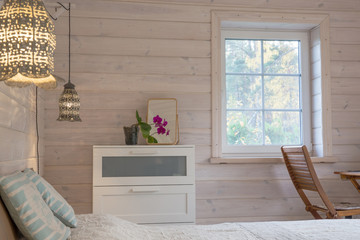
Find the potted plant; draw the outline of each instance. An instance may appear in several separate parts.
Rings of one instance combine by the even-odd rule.
[[[142,121],[142,119],[139,115],[138,111],[136,109],[136,117],[137,123],[133,124],[129,127],[124,126],[125,140],[126,144],[129,145],[136,145],[137,143],[139,128],[142,134],[142,135],[147,142],[148,143],[158,143],[157,139],[151,135],[155,134],[159,134],[163,135],[164,134],[169,135],[170,130],[165,128],[167,127],[168,122],[164,119],[163,119],[158,115],[153,118],[153,122],[151,124],[145,123],[147,122]],[[158,129],[157,130],[157,131],[152,134],[150,134],[152,127],[153,126]]]

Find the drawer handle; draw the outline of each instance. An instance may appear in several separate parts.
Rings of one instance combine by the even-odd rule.
[[[149,152],[148,150],[148,152],[134,151],[130,151],[129,154],[134,155],[154,155],[158,153],[157,151],[153,151]]]
[[[139,187],[133,187],[131,191],[135,193],[148,192],[156,192],[160,191],[159,188]]]

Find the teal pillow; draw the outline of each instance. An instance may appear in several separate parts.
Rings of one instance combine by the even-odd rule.
[[[74,228],[77,226],[77,220],[73,209],[61,195],[43,178],[32,170],[30,169],[25,169],[24,172],[29,179],[35,184],[43,199],[50,208],[56,217],[67,226]]]
[[[0,194],[13,220],[23,235],[30,240],[42,240],[47,239],[60,240],[64,240],[68,238],[70,234],[70,229],[67,227],[57,219],[47,205],[42,199],[33,182],[29,181],[28,177],[23,172],[18,172],[8,176],[0,176]]]

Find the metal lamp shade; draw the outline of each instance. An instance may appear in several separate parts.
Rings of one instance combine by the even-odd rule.
[[[59,116],[57,120],[60,121],[81,122],[80,113],[80,99],[75,89],[75,85],[70,82],[68,82],[68,83],[64,85],[64,90],[60,97],[59,102]]]
[[[5,84],[11,86],[22,87],[30,85],[32,83],[39,87],[47,89],[51,89],[56,87],[56,79],[52,74],[54,70],[54,53],[56,42],[54,31],[54,25],[48,15],[42,0],[5,0],[3,5],[0,10],[0,81],[5,81]]]

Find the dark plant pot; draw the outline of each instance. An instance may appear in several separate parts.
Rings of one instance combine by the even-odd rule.
[[[136,145],[138,140],[138,133],[139,129],[137,124],[134,124],[130,127],[123,127],[125,136],[125,141],[126,145]]]

